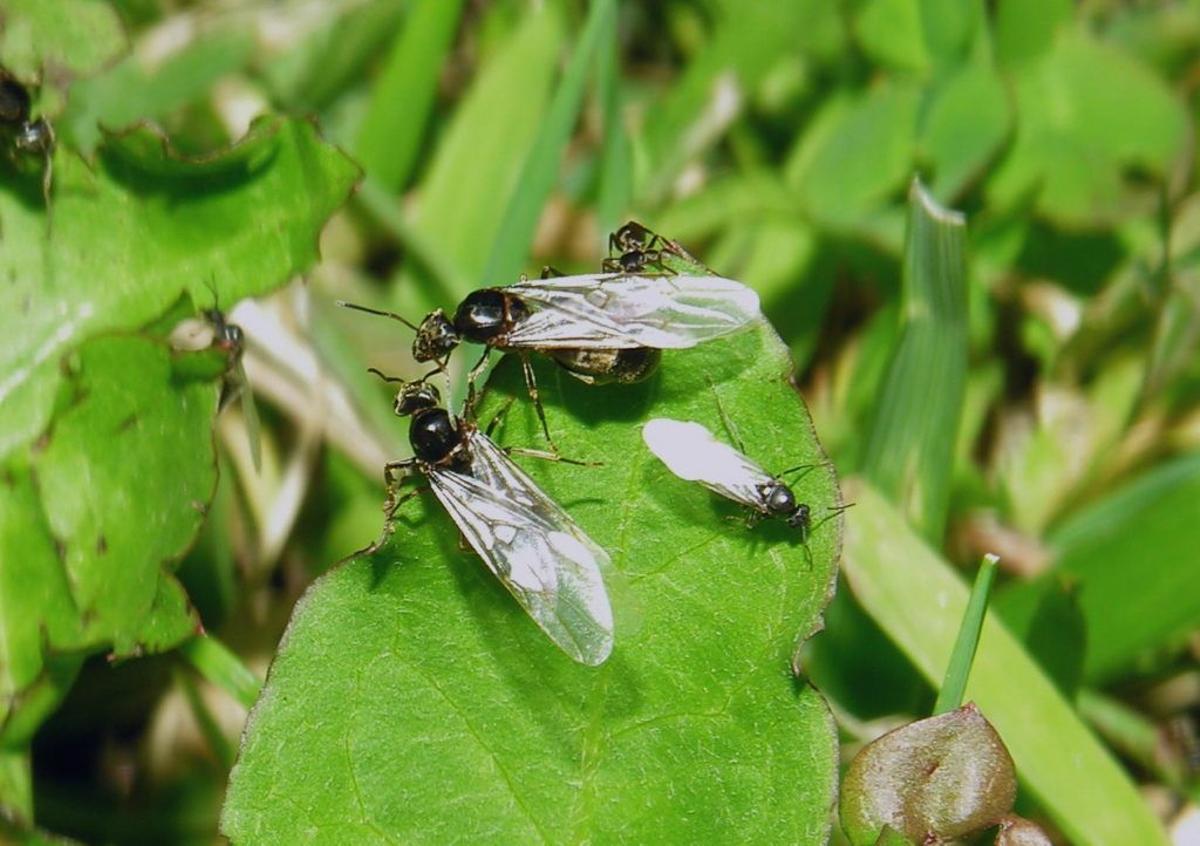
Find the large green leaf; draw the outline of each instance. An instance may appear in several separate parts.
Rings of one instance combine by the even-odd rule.
[[[537,371],[552,430],[566,455],[606,462],[600,468],[521,462],[611,555],[620,577],[608,579],[617,618],[614,654],[599,668],[578,666],[554,647],[475,557],[458,549],[456,528],[428,494],[406,505],[397,536],[376,554],[352,558],[318,582],[300,603],[247,729],[224,809],[223,828],[235,843],[432,841],[555,842],[826,842],[836,769],[833,727],[821,696],[791,675],[796,642],[815,630],[832,588],[839,543],[839,519],[818,525],[807,550],[783,524],[740,525],[737,507],[669,474],[643,447],[638,424],[655,415],[699,420],[724,437],[710,378],[752,455],[770,469],[823,460],[806,411],[789,385],[787,351],[766,327],[691,350],[666,354],[659,376],[637,386],[588,387],[543,362]],[[492,376],[483,419],[513,396],[517,401],[496,438],[502,443],[539,446],[539,430],[514,361],[509,360]],[[823,464],[803,477],[796,494],[822,516],[838,496],[831,468]]]
[[[213,284],[224,307],[242,297],[268,292],[316,261],[319,228],[346,197],[357,171],[341,153],[321,141],[311,123],[271,118],[258,123],[241,143],[218,155],[197,162],[172,158],[159,137],[144,129],[112,140],[100,149],[94,166],[61,148],[55,159],[55,182],[49,218],[44,212],[37,173],[6,181],[0,191],[0,210],[6,248],[0,256],[0,276],[9,281],[0,321],[0,457],[37,436],[49,420],[52,400],[61,378],[57,359],[86,338],[105,332],[140,327],[157,316],[189,289],[201,301],[212,301],[205,284]]]
[[[1119,765],[1081,722],[1071,707],[1009,631],[993,617],[986,618],[964,698],[975,702],[1000,734],[1013,757],[1020,780],[1070,842],[1080,844],[1166,844],[1166,834]],[[856,598],[932,684],[939,684],[949,659],[969,592],[955,572],[908,527],[902,515],[865,483],[847,484],[847,496],[857,503],[848,525],[843,571]]]

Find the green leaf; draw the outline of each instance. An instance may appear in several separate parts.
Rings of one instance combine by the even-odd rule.
[[[998,152],[1008,136],[1011,123],[1008,95],[1000,78],[990,66],[983,62],[972,62],[934,86],[930,94],[930,100],[921,118],[918,142],[919,153],[933,165],[934,175],[931,189],[935,196],[948,199],[958,196]]]
[[[197,531],[217,480],[211,429],[217,408],[217,380],[190,378],[182,366],[193,355],[176,355],[157,343],[128,335],[91,340],[80,348],[65,393],[68,404],[31,457],[33,463],[11,462],[0,487],[0,644],[0,716],[6,744],[17,750],[29,742],[38,723],[55,707],[75,676],[81,655],[105,648],[120,657],[168,649],[190,635],[199,624],[173,571]]]
[[[922,30],[921,11],[916,0],[869,0],[863,5],[856,21],[855,32],[864,52],[875,62],[884,66],[904,70],[925,71],[930,65],[930,58],[927,51]]]
[[[79,76],[93,73],[124,51],[127,45],[119,17],[110,3],[97,0],[0,0],[0,19],[4,22],[0,37],[0,56],[5,67],[22,78],[40,77],[44,69],[62,70]]]
[[[1165,833],[1124,772],[1088,730],[1015,639],[993,616],[986,620],[966,694],[986,714],[1011,752],[1021,783],[1070,842],[1167,844]],[[857,504],[848,522],[843,571],[855,596],[917,666],[931,685],[940,679],[954,643],[969,591],[953,570],[907,527],[905,518],[864,482],[846,484],[846,496]]]
[[[1080,587],[1078,602],[1086,622],[1088,644],[1084,672],[1090,682],[1106,682],[1129,670],[1138,657],[1200,627],[1200,592],[1179,589],[1195,578],[1195,551],[1200,541],[1196,504],[1200,495],[1200,455],[1192,454],[1159,466],[1084,509],[1050,533],[1048,540],[1055,557],[1053,570],[1035,582],[1015,586],[999,595],[998,606],[1008,613],[1027,617],[1050,581],[1067,576]]]
[[[970,596],[933,712],[937,715],[959,708],[977,649],[979,635],[987,608],[998,559],[994,554],[986,554],[975,577]]]
[[[460,551],[453,523],[429,495],[409,501],[394,539],[375,555],[353,558],[320,580],[299,604],[260,701],[253,711],[228,791],[222,828],[234,843],[291,842],[302,836],[364,842],[414,840],[710,842],[749,841],[825,842],[837,770],[832,723],[821,697],[789,671],[796,642],[813,631],[832,590],[840,527],[836,518],[816,527],[807,551],[781,523],[764,523],[752,530],[724,518],[740,515],[734,505],[673,476],[643,446],[638,424],[653,415],[699,420],[724,438],[710,377],[752,455],[770,469],[823,460],[806,411],[786,381],[791,367],[779,339],[765,327],[691,350],[665,353],[660,374],[636,386],[586,386],[541,360],[536,369],[552,432],[566,456],[605,461],[600,468],[521,462],[612,556],[620,576],[607,579],[617,617],[614,654],[599,668],[578,666],[554,647],[475,557]],[[515,360],[507,360],[493,373],[482,421],[513,397],[517,398],[496,439],[502,444],[541,446],[541,435]],[[839,499],[831,468],[824,464],[805,475],[795,491],[820,514]]]
[[[186,161],[171,156],[158,136],[144,129],[112,139],[99,150],[96,163],[90,166],[61,147],[56,156],[52,213],[48,221],[40,202],[40,177],[34,175],[0,192],[0,211],[7,248],[0,257],[0,276],[15,281],[6,294],[16,306],[0,313],[0,457],[40,434],[49,420],[53,399],[61,379],[58,358],[84,340],[99,333],[134,329],[157,317],[188,290],[199,303],[213,300],[206,284],[214,284],[223,308],[243,297],[269,292],[317,260],[317,233],[331,213],[344,200],[356,176],[356,169],[340,152],[321,141],[308,121],[268,119],[258,122],[242,143],[204,160]]]
[[[1038,57],[1050,49],[1056,35],[1056,31],[1071,20],[1073,11],[1071,0],[1000,0],[996,5],[994,29],[997,56],[1003,64],[1015,66]]]
[[[89,155],[102,138],[102,127],[111,130],[127,127],[139,120],[161,120],[179,107],[206,94],[218,79],[244,66],[253,53],[254,43],[250,33],[231,29],[213,33],[196,41],[152,68],[138,55],[132,55],[100,74],[72,84],[66,112],[54,124],[60,138]]]
[[[408,16],[395,40],[390,54],[372,90],[370,105],[359,129],[356,151],[365,170],[383,186],[393,190],[401,189],[409,180],[433,105],[445,54],[452,42],[460,19],[463,0],[420,0],[411,6]]]
[[[922,535],[934,539],[941,538],[949,504],[955,438],[964,401],[967,364],[966,270],[964,255],[965,221],[961,214],[940,207],[915,180],[910,197],[910,213],[902,298],[903,328],[889,369],[882,384],[870,430],[862,466],[868,476],[902,506]]]
[[[921,87],[914,82],[888,81],[850,99],[836,96],[814,117],[785,166],[785,179],[796,190],[807,214],[834,227],[843,227],[855,223],[880,206],[904,181],[911,171]]]
[[[1187,114],[1163,80],[1116,48],[1080,34],[1059,37],[1053,52],[1021,68],[1015,75],[1017,130],[1012,150],[988,183],[988,201],[1003,207],[1019,202],[1027,192],[1037,191],[1039,210],[1058,221],[1078,227],[1114,219],[1126,212],[1121,197],[1123,169],[1134,165],[1162,177],[1186,140]]]

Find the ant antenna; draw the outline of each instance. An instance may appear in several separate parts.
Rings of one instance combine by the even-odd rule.
[[[387,317],[398,321],[414,331],[418,331],[418,327],[402,316],[393,312],[376,309],[362,305],[348,302],[343,300],[337,300],[336,305],[343,307],[360,311],[377,316]]]
[[[408,381],[401,377],[387,375],[375,367],[369,367],[367,370],[381,379],[385,382],[390,383],[399,383],[403,384]]]

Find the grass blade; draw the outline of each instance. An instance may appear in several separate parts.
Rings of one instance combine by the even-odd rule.
[[[409,180],[432,108],[445,54],[453,40],[461,14],[462,0],[419,0],[413,7],[374,86],[370,102],[357,139],[358,159],[368,173],[384,187],[393,191],[401,189]]]
[[[899,505],[925,538],[938,539],[943,534],[949,498],[955,438],[965,396],[967,360],[967,325],[964,248],[965,220],[961,214],[942,208],[915,179],[910,192],[910,213],[902,295],[902,329],[899,344],[881,387],[881,396],[870,429],[861,470],[881,490]]]
[[[620,224],[623,213],[627,210],[632,192],[632,153],[622,116],[620,90],[620,49],[615,15],[605,17],[597,64],[597,96],[603,113],[604,135],[600,161],[599,193],[596,210],[599,233],[613,232]]]
[[[485,269],[484,278],[491,284],[509,284],[521,271],[542,209],[558,178],[560,160],[578,118],[582,102],[588,70],[605,34],[615,28],[616,6],[614,0],[599,0],[590,5],[583,30],[569,64],[556,91],[542,126],[525,160],[515,192],[511,198],[497,234]]]
[[[1072,708],[994,614],[983,621],[979,648],[966,691],[966,698],[977,703],[1002,736],[1016,764],[1021,781],[1070,842],[1084,844],[1166,844],[1166,834],[1123,770],[1079,719]],[[948,660],[967,601],[967,590],[953,570],[912,531],[901,514],[867,484],[857,480],[846,485],[847,498],[857,503],[848,521],[843,570],[856,598],[932,684],[937,682]]]
[[[934,715],[942,714],[960,707],[976,651],[998,560],[997,556],[988,553],[984,558],[977,574],[941,689],[934,707]]]
[[[261,690],[261,682],[255,675],[237,656],[218,640],[210,636],[200,635],[189,640],[180,646],[181,655],[206,679],[227,693],[246,708],[252,707]]]

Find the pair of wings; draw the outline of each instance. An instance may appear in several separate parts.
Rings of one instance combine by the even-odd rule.
[[[762,512],[766,510],[762,492],[764,486],[776,480],[758,465],[736,449],[716,439],[707,428],[696,422],[688,422],[665,418],[655,418],[645,424],[642,431],[643,439],[650,451],[664,463],[672,473],[684,480],[698,482],[713,491],[727,498]]]
[[[533,312],[506,333],[505,346],[538,348],[609,349],[633,348],[682,349],[740,330],[761,318],[758,294],[736,281],[716,276],[614,274],[567,276],[518,283],[502,289],[532,306]]]
[[[610,565],[610,557],[497,446],[483,433],[473,429],[467,436],[471,460],[470,475],[433,467],[429,473],[430,486],[474,550],[554,643],[575,660],[588,665],[599,665],[609,656],[613,643],[613,615],[601,572]]]

